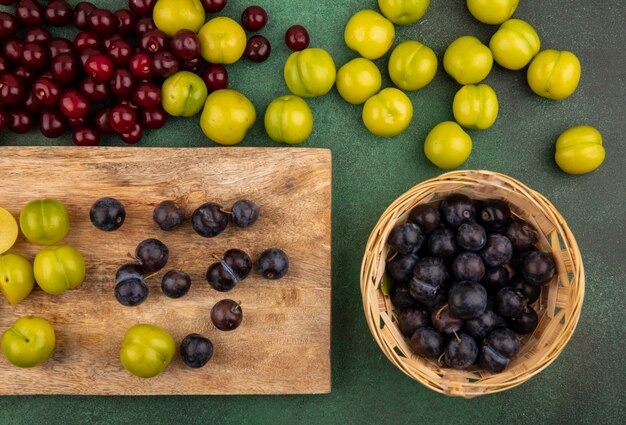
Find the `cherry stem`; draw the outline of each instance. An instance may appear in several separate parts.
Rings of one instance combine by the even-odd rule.
[[[453,331],[454,334],[456,339],[457,343],[461,343],[461,340],[459,336],[456,331]]]
[[[220,211],[224,213],[229,215],[233,215],[232,211],[226,210],[224,208],[220,208],[219,212]]]
[[[444,310],[448,307],[448,304],[445,304],[436,312],[435,317],[438,321],[439,320],[441,319],[441,315]]]
[[[386,262],[387,260],[387,262],[391,262],[398,254],[397,250],[391,257],[387,258]]]
[[[444,357],[444,353],[442,353],[438,358],[437,360],[440,366],[443,365],[442,358]]]
[[[144,280],[150,279],[151,278],[159,274],[159,272],[155,272],[149,275],[145,276],[144,275]]]
[[[216,254],[211,254],[211,258],[212,257],[218,261],[220,261],[221,263],[222,259],[222,258]]]

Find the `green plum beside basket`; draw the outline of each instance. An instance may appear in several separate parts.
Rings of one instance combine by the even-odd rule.
[[[431,389],[444,394],[469,398],[507,390],[523,383],[550,365],[562,351],[574,332],[579,319],[584,295],[584,272],[581,255],[575,239],[563,217],[545,197],[514,179],[502,174],[480,170],[451,172],[418,184],[394,201],[382,215],[372,232],[368,241],[362,265],[360,283],[365,316],[372,335],[384,353],[393,364],[409,376]],[[534,332],[521,338],[522,348],[502,373],[490,373],[476,365],[468,370],[458,370],[445,367],[434,360],[419,357],[412,352],[407,340],[399,330],[396,314],[389,298],[383,291],[383,280],[387,258],[390,253],[386,243],[389,233],[396,225],[405,221],[410,211],[418,204],[429,203],[436,204],[451,193],[460,193],[479,200],[494,198],[504,200],[509,204],[512,214],[527,221],[534,227],[539,237],[538,248],[551,253],[556,265],[556,274],[549,284],[542,287],[540,299],[533,305],[539,316],[539,323]]]

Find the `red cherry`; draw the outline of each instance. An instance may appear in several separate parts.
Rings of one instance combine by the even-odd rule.
[[[10,74],[2,74],[0,77],[0,104],[4,106],[5,105],[11,106],[20,104],[25,99],[27,94],[24,86],[21,80],[14,75]]]
[[[64,115],[69,118],[78,118],[86,116],[88,114],[90,105],[87,99],[78,91],[74,89],[69,89],[61,97],[59,102],[60,108]]]
[[[120,134],[120,138],[127,144],[135,144],[139,142],[143,136],[143,129],[140,124],[135,122],[132,126],[130,130],[126,132]]]
[[[190,30],[182,29],[177,32],[171,40],[171,50],[177,57],[185,61],[197,58],[200,54],[200,40],[196,33]]]
[[[132,45],[127,41],[123,39],[119,39],[112,42],[108,49],[108,55],[111,59],[113,63],[116,67],[123,67],[127,65],[130,61],[133,50]]]
[[[12,39],[5,42],[2,52],[5,58],[9,61],[13,63],[20,63],[21,54],[23,46],[23,43],[15,39]]]
[[[32,90],[30,91],[29,91],[28,95],[23,105],[25,110],[34,115],[36,115],[40,113],[43,108],[43,106],[36,100]]]
[[[41,45],[37,43],[26,43],[23,47],[21,53],[21,62],[28,70],[35,71],[41,70],[46,64],[47,57],[47,53],[45,48]]]
[[[48,138],[56,138],[62,135],[66,131],[68,127],[65,116],[61,112],[61,111],[55,108],[52,108],[41,111],[39,124],[41,133]]]
[[[110,108],[103,108],[96,113],[94,119],[95,124],[99,131],[104,134],[113,134],[116,132],[111,128],[110,121]]]
[[[114,14],[118,21],[118,31],[122,34],[127,36],[133,34],[135,30],[136,20],[135,15],[130,11],[126,9],[121,9],[114,12]]]
[[[226,69],[223,65],[219,64],[209,64],[203,72],[201,76],[207,87],[209,93],[217,90],[224,89],[228,88],[228,73]]]
[[[72,139],[73,143],[77,146],[94,146],[99,145],[101,138],[99,131],[95,127],[89,126],[82,126],[77,128],[73,130]]]
[[[268,20],[268,16],[265,10],[259,6],[251,6],[246,8],[242,14],[241,20],[244,28],[250,31],[256,32],[262,29],[266,25]]]
[[[32,129],[34,125],[34,120],[33,115],[26,111],[22,109],[17,108],[9,111],[9,115],[8,128],[15,133],[20,134],[26,133]]]
[[[150,79],[152,75],[152,68],[153,60],[148,54],[144,53],[136,53],[131,57],[130,64],[130,70],[133,75],[140,79]]]
[[[80,52],[88,48],[100,48],[100,41],[95,33],[87,31],[83,31],[78,33],[74,39],[74,44],[77,51]]]
[[[159,52],[154,55],[153,60],[153,64],[152,68],[154,75],[162,78],[166,78],[178,72],[180,65],[180,61],[170,52]]]
[[[53,58],[50,70],[53,78],[62,84],[68,85],[76,81],[80,71],[79,61],[73,54],[67,53],[62,53]]]
[[[90,13],[88,17],[89,23],[91,30],[96,33],[100,34],[116,30],[118,24],[118,20],[113,13],[107,10],[103,9],[96,9]]]
[[[18,0],[15,5],[15,16],[18,21],[25,26],[30,27],[38,27],[42,26],[43,22],[43,12],[41,7],[37,0]]]
[[[84,31],[90,29],[89,18],[88,20],[89,15],[92,11],[96,10],[96,6],[89,2],[80,2],[75,5],[74,11],[74,25],[80,30]]]
[[[165,124],[167,120],[168,115],[160,104],[157,107],[151,110],[143,110],[141,113],[141,122],[144,127],[148,129],[157,129],[162,128]]]
[[[36,101],[44,107],[52,107],[57,105],[60,99],[62,91],[61,85],[57,82],[51,79],[45,78],[38,78],[33,84],[31,90]]]
[[[113,76],[110,82],[111,84],[111,89],[113,93],[120,98],[126,98],[131,96],[133,92],[134,86],[136,84],[136,80],[130,72],[126,69],[118,69],[114,71]]]
[[[159,87],[155,84],[151,82],[141,82],[137,87],[133,95],[133,99],[138,106],[149,110],[156,108],[160,104],[161,100],[161,91]]]
[[[109,115],[109,120],[111,127],[115,132],[119,134],[129,132],[137,122],[137,117],[136,113],[134,109],[127,105],[119,104],[111,108]]]
[[[10,66],[9,62],[5,57],[0,54],[0,74],[6,73],[10,71]]]
[[[54,38],[48,42],[47,46],[48,56],[52,61],[59,55],[65,53],[74,53],[74,44],[70,40],[63,38]]]
[[[244,54],[250,61],[258,63],[263,62],[269,58],[271,51],[271,46],[268,40],[264,36],[260,35],[254,35],[248,39],[248,40]]]
[[[139,16],[151,16],[155,5],[157,1],[155,0],[129,0],[128,3],[129,9]]]
[[[181,68],[186,71],[195,72],[198,70],[203,61],[202,58],[198,57],[197,58],[191,59],[184,62],[183,63]]]
[[[92,102],[98,103],[106,101],[111,95],[110,85],[105,82],[100,82],[93,78],[88,76],[82,79],[79,87],[82,94],[88,99]]]
[[[23,65],[20,65],[16,67],[14,71],[14,75],[22,81],[25,85],[29,85],[36,77],[36,71],[33,71],[27,68]]]
[[[98,81],[103,82],[109,81],[112,78],[114,69],[113,63],[109,57],[105,55],[101,54],[92,56],[85,62],[84,68],[88,76],[92,77]]]
[[[27,31],[24,35],[24,43],[36,43],[45,44],[49,42],[52,38],[51,34],[45,29],[40,27],[35,27],[37,28],[32,28]]]
[[[154,54],[163,51],[167,50],[169,47],[169,39],[163,31],[156,29],[153,30],[147,31],[141,35],[140,42],[141,49],[145,52],[149,54]]]
[[[227,0],[200,0],[205,11],[211,13],[215,13],[219,12],[224,9],[227,3]]]
[[[309,46],[310,40],[309,35],[306,29],[302,26],[298,25],[294,25],[288,29],[285,35],[285,41],[289,49],[293,51],[300,51],[305,49]]]
[[[84,117],[74,118],[67,118],[67,121],[69,125],[72,129],[75,129],[80,127],[85,126],[88,124],[88,116],[82,116]]]
[[[17,22],[14,16],[8,13],[4,12],[0,12],[0,39],[9,39],[13,37],[16,33],[18,28],[17,27]]]
[[[137,20],[137,21],[135,25],[135,32],[137,36],[140,36],[146,32],[151,30],[156,29],[156,25],[153,20],[152,17],[146,16],[148,17],[143,17]]]
[[[48,25],[59,27],[64,26],[70,24],[73,20],[73,10],[67,1],[63,0],[54,0],[49,2],[44,12],[44,17]]]

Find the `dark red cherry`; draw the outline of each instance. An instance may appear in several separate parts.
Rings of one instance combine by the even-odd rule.
[[[81,67],[78,59],[73,54],[67,53],[62,53],[53,57],[50,69],[53,78],[64,85],[69,85],[76,81],[81,70]]]
[[[133,125],[137,123],[137,116],[135,110],[127,105],[119,104],[111,108],[109,115],[109,119],[111,127],[118,134],[130,132],[133,128]]]
[[[129,63],[131,56],[133,52],[133,48],[131,44],[127,41],[123,39],[119,39],[112,42],[108,49],[108,55],[111,60],[116,67],[124,67]]]
[[[0,55],[0,74],[10,72],[10,65],[8,60],[1,54]]]
[[[16,33],[18,28],[17,27],[17,21],[13,15],[6,12],[0,12],[0,40],[5,39],[9,39],[13,37]]]
[[[23,43],[15,39],[12,39],[5,42],[2,52],[6,59],[11,62],[15,64],[20,62],[21,56],[21,52],[23,47]]]
[[[128,144],[136,144],[142,139],[143,135],[143,127],[138,123],[134,123],[129,131],[119,134],[122,141]]]
[[[48,3],[46,9],[45,7],[44,16],[47,24],[55,27],[59,27],[63,26],[68,25],[73,21],[73,10],[67,1],[63,0],[53,0]]]
[[[126,69],[118,69],[114,71],[113,76],[110,82],[112,93],[121,98],[126,98],[131,96],[133,92],[134,86],[136,84],[136,80],[130,72]]]
[[[24,86],[21,80],[14,75],[10,74],[2,74],[0,77],[0,104],[4,106],[5,105],[13,106],[19,104],[25,100],[27,94]]]
[[[271,51],[271,46],[269,40],[261,35],[254,35],[248,39],[248,40],[244,54],[250,61],[258,63],[263,62],[269,58]]]
[[[133,34],[135,30],[136,20],[135,15],[130,11],[126,9],[121,9],[113,12],[117,19],[117,31],[122,34],[127,36]]]
[[[65,117],[61,112],[61,111],[55,108],[50,108],[42,111],[39,118],[39,124],[41,133],[48,138],[56,138],[62,135],[67,129],[68,125]]]
[[[139,16],[151,16],[155,5],[157,1],[155,0],[129,0],[128,3],[129,9]]]
[[[155,109],[149,110],[145,110],[141,111],[141,124],[147,129],[157,129],[161,128],[165,125],[168,116],[164,109],[159,104]]]
[[[20,79],[26,86],[30,85],[32,81],[36,78],[36,71],[31,70],[24,66],[25,65],[20,65],[15,68],[15,69],[13,73],[16,77]]]
[[[170,43],[172,52],[179,58],[186,61],[199,57],[200,53],[200,41],[196,33],[190,30],[182,29],[175,34]]]
[[[211,13],[215,13],[219,12],[224,9],[227,3],[227,0],[200,0],[205,11]]]
[[[79,87],[81,92],[86,98],[92,102],[98,103],[106,101],[111,95],[110,86],[107,82],[101,82],[92,77],[88,76],[82,79]]]
[[[94,48],[88,48],[79,53],[79,59],[84,68],[84,66],[88,59],[92,56],[100,54],[104,54],[103,53],[100,49]]]
[[[289,49],[293,51],[300,51],[305,49],[309,46],[310,40],[309,35],[307,31],[303,26],[299,25],[294,25],[288,29],[285,35],[285,41]]]
[[[118,20],[113,13],[107,10],[103,9],[96,9],[89,14],[89,22],[91,30],[96,33],[100,34],[112,31],[117,28]]]
[[[75,118],[67,118],[67,121],[70,127],[70,128],[74,129],[88,125],[89,119],[88,115],[84,115],[86,116]]]
[[[89,14],[93,11],[97,9],[95,5],[89,2],[80,2],[75,5],[74,11],[74,25],[80,30],[84,31],[90,29]]]
[[[89,102],[78,90],[72,89],[65,91],[59,101],[60,108],[64,115],[69,118],[78,118],[83,117],[88,114],[90,105]]]
[[[209,64],[203,71],[201,76],[207,87],[209,93],[217,90],[226,89],[228,86],[228,73],[226,69],[223,65],[219,64]]]
[[[133,95],[133,99],[138,106],[150,110],[156,108],[160,104],[161,100],[161,91],[159,87],[155,84],[151,82],[143,82],[138,84]]]
[[[135,53],[130,60],[130,70],[132,74],[136,77],[140,79],[150,79],[152,75],[152,66],[153,62],[152,57],[145,53]]]
[[[15,133],[20,134],[26,133],[31,130],[34,126],[34,120],[33,115],[26,111],[22,109],[17,108],[9,110],[9,117],[8,128]]]
[[[21,63],[28,69],[32,71],[36,71],[40,70],[45,67],[47,60],[47,54],[46,50],[42,44],[36,43],[26,43],[23,47],[21,53]]]
[[[262,7],[258,6],[248,6],[242,14],[241,20],[244,28],[250,31],[256,32],[262,29],[266,25],[268,20],[268,16],[266,12]]]
[[[23,108],[30,113],[34,115],[36,115],[40,113],[43,108],[43,106],[36,100],[32,90],[28,93],[26,100],[24,101]]]
[[[77,146],[95,146],[99,144],[101,139],[100,134],[96,127],[88,126],[80,126],[82,127],[75,128],[72,135],[72,139],[73,143]]]
[[[202,64],[203,60],[201,57],[199,57],[186,61],[182,63],[181,69],[185,71],[195,72],[199,69],[201,64]]]
[[[149,54],[155,54],[155,53],[167,50],[169,47],[169,39],[163,31],[156,29],[153,30],[147,31],[141,35],[140,42],[141,49],[145,52]]]
[[[113,134],[115,133],[110,124],[110,108],[103,108],[96,113],[94,117],[94,121],[97,128],[101,133],[106,134]]]
[[[15,4],[15,16],[18,22],[28,27],[40,27],[43,23],[43,12],[41,6],[37,0],[18,0]]]
[[[78,33],[74,39],[74,44],[77,51],[80,52],[88,48],[99,48],[101,44],[99,39],[97,35],[93,32],[87,31],[83,31]]]
[[[159,77],[166,78],[174,74],[179,70],[180,64],[179,60],[170,52],[159,52],[154,55],[153,60],[153,67],[152,65],[153,74]]]
[[[37,28],[32,28],[25,32],[23,41],[26,43],[39,43],[44,45],[48,43],[52,38],[51,34],[45,29],[40,27],[35,27]]]
[[[113,63],[109,57],[105,55],[101,54],[92,56],[87,60],[84,66],[85,71],[89,77],[90,76],[100,82],[104,82],[108,81],[112,78],[114,69]]]
[[[33,84],[31,90],[36,101],[44,107],[48,108],[56,106],[59,102],[62,92],[61,84],[54,80],[46,78],[38,78]]]
[[[146,32],[152,30],[156,29],[156,25],[153,20],[152,17],[147,16],[145,17],[140,18],[136,21],[135,28],[135,32],[137,36],[140,36]]]
[[[66,53],[75,53],[74,44],[70,40],[63,38],[54,38],[49,41],[47,45],[48,57],[52,60],[61,54]]]

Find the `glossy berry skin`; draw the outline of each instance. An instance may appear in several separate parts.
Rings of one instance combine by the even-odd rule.
[[[80,92],[88,99],[92,102],[98,103],[106,101],[111,95],[110,89],[110,85],[99,81],[89,76],[82,79],[79,86]]]
[[[21,51],[21,55],[20,60],[21,64],[29,70],[34,71],[38,71],[45,67],[47,59],[47,52],[44,46],[38,43],[25,43]]]
[[[231,331],[236,329],[242,323],[243,313],[241,307],[237,302],[229,299],[224,299],[215,304],[211,310],[211,321],[216,328],[223,331]]]
[[[80,2],[75,5],[74,11],[74,25],[80,30],[84,31],[90,29],[90,24],[88,19],[89,15],[92,11],[96,10],[96,6],[89,2]]]
[[[499,328],[492,331],[487,337],[485,343],[493,347],[496,351],[509,358],[514,357],[519,352],[520,346],[520,342],[516,334],[511,330],[507,328]]]
[[[164,109],[159,105],[158,107],[152,110],[144,110],[140,112],[142,126],[147,129],[158,129],[163,127],[167,121],[168,116]]]
[[[62,91],[61,85],[55,81],[47,78],[38,78],[33,84],[31,90],[33,94],[35,101],[44,107],[55,107],[59,102]]]
[[[538,316],[535,310],[531,307],[527,307],[520,315],[514,318],[510,318],[508,321],[508,325],[511,330],[518,334],[523,335],[532,333],[536,328],[539,321]]]
[[[64,85],[70,85],[76,81],[80,73],[81,64],[80,64],[78,59],[71,53],[62,53],[53,57],[50,70],[52,75],[55,80]]]
[[[405,254],[398,254],[386,263],[386,273],[393,281],[401,283],[408,283],[413,276],[413,273],[418,261],[418,257],[413,254],[403,255]]]
[[[74,118],[67,118],[68,123],[71,129],[76,129],[80,127],[87,126],[89,123],[89,117],[87,116],[82,116],[84,117]]]
[[[451,258],[457,253],[458,249],[455,232],[447,228],[439,228],[432,232],[428,240],[428,250],[431,255],[441,258]]]
[[[497,327],[505,326],[506,322],[491,309],[487,308],[482,314],[475,318],[471,319],[465,321],[464,328],[465,332],[478,340],[485,338],[491,331]]]
[[[182,341],[180,348],[180,353],[184,363],[189,367],[195,369],[203,367],[212,358],[213,352],[213,345],[209,339],[198,334],[188,334]]]
[[[286,32],[285,37],[285,42],[288,48],[293,51],[301,51],[307,48],[310,42],[310,38],[307,30],[302,26],[298,25],[294,25],[289,28]]]
[[[156,25],[153,20],[152,17],[148,16],[146,17],[142,17],[137,20],[135,24],[135,35],[140,36],[146,32],[157,28]]]
[[[44,21],[43,15],[43,11],[37,0],[18,0],[15,4],[15,16],[18,22],[27,27],[38,27],[42,26]]]
[[[530,224],[520,219],[516,219],[511,221],[505,229],[504,233],[510,240],[514,249],[517,251],[522,251],[528,249],[538,241],[538,238],[535,230]]]
[[[163,231],[172,231],[180,227],[183,223],[185,219],[185,213],[184,209],[174,202],[175,201],[167,200],[158,204],[155,208],[153,214],[153,219],[156,225]]]
[[[21,52],[23,47],[23,43],[15,39],[11,39],[4,42],[4,44],[2,52],[5,58],[10,62],[15,64],[20,63],[21,59]]]
[[[239,278],[233,270],[221,261],[208,266],[206,277],[207,281],[212,288],[220,292],[228,292],[234,288],[240,280]]]
[[[442,260],[437,258],[427,257],[419,259],[414,270],[414,276],[410,281],[408,286],[410,294],[418,301],[424,303],[434,302],[440,290],[440,286],[444,283],[446,276],[446,270]]]
[[[98,129],[92,126],[81,125],[74,129],[72,136],[73,143],[77,146],[95,146],[99,145],[101,138],[100,131],[99,133]]]
[[[150,79],[152,75],[152,60],[151,56],[145,53],[135,53],[130,60],[130,70],[132,74],[136,77],[140,79]]]
[[[489,371],[494,373],[498,373],[504,371],[510,362],[508,358],[497,351],[493,349],[494,348],[487,344],[481,347],[478,359],[479,365],[483,368]]]
[[[231,210],[232,214],[231,219],[234,225],[241,228],[246,228],[251,226],[258,220],[260,213],[258,206],[251,200],[238,200],[233,206]]]
[[[409,214],[407,222],[418,224],[424,235],[429,235],[440,226],[440,214],[438,209],[434,206],[430,204],[422,204],[413,208]]]
[[[503,265],[498,267],[486,267],[484,277],[479,281],[485,288],[488,294],[493,295],[497,293],[501,289],[507,285],[509,281],[509,272]]]
[[[119,104],[113,107],[112,106],[109,116],[110,123],[111,127],[115,132],[119,134],[127,132],[132,130],[134,124],[137,123],[137,118],[135,110],[129,106]]]
[[[204,70],[201,75],[201,77],[205,83],[207,87],[208,92],[210,93],[217,90],[226,89],[228,86],[228,73],[226,69],[223,65],[219,64],[209,64]]]
[[[254,32],[259,31],[267,24],[268,20],[268,16],[265,10],[259,6],[248,6],[243,12],[241,17],[241,21],[243,26],[246,30]]]
[[[37,28],[32,28],[25,32],[24,37],[24,43],[37,43],[43,46],[45,46],[52,38],[51,34],[43,28],[39,27]]]
[[[88,114],[89,112],[90,105],[87,99],[78,91],[74,89],[69,89],[61,97],[59,103],[61,110],[67,118],[80,118]]]
[[[115,280],[116,284],[124,280],[131,278],[143,279],[144,275],[144,272],[140,265],[136,263],[127,263],[122,266],[116,271],[116,275]]]
[[[96,9],[90,13],[88,18],[89,22],[90,29],[94,32],[100,34],[106,33],[115,30],[117,26],[118,21],[114,14],[108,10],[100,9]]]
[[[58,37],[50,40],[47,44],[48,53],[48,57],[53,60],[58,56],[65,53],[69,53],[71,54],[75,52],[74,45],[71,41],[65,38]]]
[[[87,74],[89,76],[100,82],[104,82],[108,81],[112,78],[114,69],[113,63],[109,57],[105,55],[101,54],[92,56],[87,60],[84,66],[85,71]]]
[[[97,48],[101,47],[101,43],[98,37],[95,33],[88,31],[84,31],[77,34],[74,39],[74,45],[77,51],[81,52],[88,48]]]
[[[421,328],[418,328],[411,337],[410,342],[410,346],[415,353],[421,356],[429,358],[437,358],[442,354],[444,347],[444,339],[440,332],[430,327],[425,327]]]
[[[115,298],[123,305],[129,307],[137,306],[143,303],[148,298],[149,291],[148,287],[144,280],[139,278],[128,278],[117,283],[115,287]]]
[[[435,328],[442,333],[449,334],[454,332],[458,332],[464,326],[464,321],[451,313],[449,306],[450,305],[445,304],[439,305],[434,308],[431,315],[431,320]]]
[[[0,40],[4,40],[12,38],[16,34],[17,30],[17,21],[13,15],[5,12],[0,12]]]
[[[466,369],[470,366],[475,363],[478,357],[478,346],[473,337],[463,333],[458,334],[459,341],[453,336],[449,337],[448,341],[445,348],[443,359],[444,363],[449,367],[457,369]]]
[[[488,231],[492,232],[504,229],[508,224],[510,220],[511,212],[507,203],[501,200],[495,199],[489,199],[491,200],[486,200],[479,203],[476,212],[476,221]]]
[[[180,63],[179,59],[174,56],[171,52],[157,52],[153,57],[153,67],[152,65],[153,74],[157,76],[157,77],[166,78],[174,74],[178,71],[180,67]]]
[[[152,12],[157,1],[155,0],[129,0],[128,3],[129,9],[139,16],[151,16]]]
[[[417,301],[425,305],[429,304],[433,304],[438,295],[440,291],[440,287],[416,278],[417,277],[413,277],[408,284],[408,289],[411,296]]]
[[[494,311],[499,315],[506,318],[518,317],[527,308],[527,302],[523,294],[511,287],[505,287],[498,292],[494,300]]]
[[[10,66],[9,62],[5,57],[0,54],[0,75],[5,73],[10,72]]]
[[[289,267],[289,262],[288,257],[284,251],[276,248],[270,248],[261,253],[257,261],[257,270],[264,278],[273,280],[280,279],[287,274]]]
[[[9,112],[9,117],[8,128],[13,132],[18,134],[22,134],[26,133],[32,129],[35,123],[33,115],[27,111],[18,108],[16,109],[11,109]]]
[[[61,27],[70,24],[73,20],[73,10],[67,1],[63,0],[54,0],[49,2],[44,12],[44,18],[47,24],[56,27]]]
[[[114,14],[117,19],[117,31],[121,34],[127,36],[133,34],[135,30],[136,20],[135,15],[130,11],[126,9],[120,9],[114,12]]]
[[[4,106],[8,105],[11,106],[17,105],[23,102],[26,97],[26,91],[21,80],[14,75],[10,74],[2,74],[0,77],[0,103]]]
[[[528,283],[535,285],[543,285],[549,283],[556,273],[556,267],[552,255],[541,251],[536,250],[530,252],[524,256],[520,268],[521,274]]]
[[[119,229],[124,223],[126,215],[125,208],[121,202],[113,198],[106,197],[97,200],[92,206],[89,213],[90,219],[93,225],[100,230],[109,232]]]
[[[214,203],[205,203],[196,209],[193,214],[191,220],[193,229],[201,236],[208,238],[215,237],[224,231],[228,224],[228,217],[221,205]]]
[[[105,134],[115,134],[114,130],[111,128],[109,119],[110,113],[110,108],[103,108],[98,111],[94,116],[94,122],[99,132]]]
[[[457,231],[457,244],[463,249],[469,251],[478,251],[483,248],[487,240],[487,235],[485,229],[474,221],[469,223],[464,223],[460,225]]]
[[[271,45],[269,41],[264,36],[260,35],[254,35],[248,39],[244,54],[250,61],[257,63],[263,62],[268,59],[271,53]]]
[[[455,278],[459,281],[465,281],[465,280],[477,282],[483,278],[485,273],[485,266],[483,261],[480,256],[472,252],[464,252],[455,257],[452,264],[452,272]]]
[[[39,117],[39,124],[41,133],[48,138],[55,138],[61,136],[66,131],[68,126],[64,115],[57,108],[50,108],[42,111]]]
[[[409,339],[417,329],[422,327],[429,326],[430,322],[428,311],[418,307],[415,307],[401,310],[398,316],[398,325],[402,334]]]
[[[150,54],[154,54],[162,51],[166,51],[169,47],[169,39],[163,31],[156,29],[145,32],[141,35],[140,42],[140,46],[142,50],[146,53]]]
[[[162,269],[166,265],[169,258],[169,251],[166,245],[158,239],[146,239],[138,245],[135,252],[135,256],[139,263],[143,268],[145,272],[150,273],[156,272]]]
[[[184,71],[196,72],[200,67],[203,61],[204,60],[200,57],[196,57],[198,58],[191,59],[183,62],[180,69]]]
[[[160,104],[161,100],[161,91],[159,87],[155,84],[151,82],[143,82],[138,84],[133,95],[133,100],[142,108],[149,109],[154,109]]]
[[[522,293],[527,300],[527,304],[531,304],[538,300],[540,296],[541,292],[541,286],[533,285],[529,283],[520,275],[515,275],[508,283],[508,285]]]
[[[40,103],[35,100],[35,96],[31,90],[23,104],[23,108],[28,112],[34,115],[38,115],[44,108]]]
[[[237,249],[230,249],[224,253],[221,261],[228,269],[232,270],[237,277],[239,281],[244,280],[249,274],[252,270],[252,261],[248,254],[241,250]]]
[[[170,46],[172,53],[182,60],[186,61],[193,59],[198,58],[200,54],[200,41],[196,33],[190,30],[182,29],[177,32],[172,38],[170,42]]]
[[[187,273],[177,270],[169,270],[163,277],[161,283],[161,289],[165,295],[171,298],[179,298],[187,294],[191,286],[191,278]]]
[[[227,4],[227,0],[200,0],[202,5],[206,12],[212,13],[216,13],[219,12],[224,9]]]
[[[440,203],[440,212],[442,220],[452,229],[457,229],[461,224],[473,221],[475,217],[475,209],[473,201],[465,195],[459,194],[454,194],[449,196]]]
[[[511,260],[513,253],[513,248],[509,239],[504,235],[493,233],[488,236],[487,241],[484,247],[480,252],[480,254],[487,266],[492,267],[498,267],[506,263]]]
[[[124,143],[129,144],[135,144],[140,142],[143,136],[144,131],[142,126],[137,122],[135,122],[128,131],[119,134],[120,138]]]
[[[404,223],[393,228],[388,237],[387,242],[390,248],[402,254],[409,254],[418,250],[421,246],[424,240],[424,237],[419,226],[412,223]]]
[[[131,44],[127,41],[123,39],[119,39],[114,41],[113,41],[107,49],[107,54],[110,59],[116,67],[123,67],[127,65],[130,61],[131,57],[133,53],[133,48]]]
[[[23,65],[20,65],[15,68],[13,75],[23,82],[26,86],[30,84],[35,79],[36,75],[36,71],[31,70],[27,68]]]
[[[481,315],[487,307],[487,292],[480,284],[473,282],[466,281],[454,284],[450,289],[448,293],[448,301],[451,313],[455,316],[465,320],[475,318]]]
[[[413,307],[413,306],[417,305],[417,301],[412,297],[407,286],[396,282],[392,284],[389,293],[390,301],[395,308],[400,310]]]

